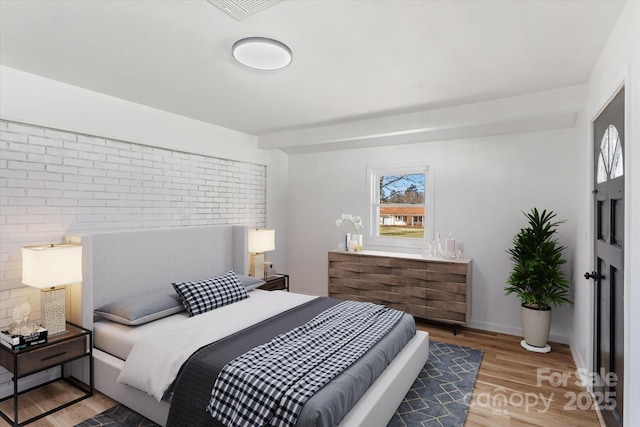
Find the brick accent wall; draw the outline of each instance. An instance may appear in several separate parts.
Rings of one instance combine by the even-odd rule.
[[[26,245],[61,242],[64,234],[112,230],[125,230],[222,224],[246,224],[253,227],[265,226],[266,219],[266,166],[165,149],[25,124],[0,120],[0,329],[10,324],[13,307],[26,301],[32,305],[32,321],[40,318],[39,290],[21,285],[21,248]],[[9,373],[0,369],[0,387],[9,380]]]

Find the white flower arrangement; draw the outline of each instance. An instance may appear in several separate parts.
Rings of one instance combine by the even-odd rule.
[[[362,229],[363,227],[362,220],[360,216],[355,216],[348,214],[342,214],[341,217],[336,220],[336,226],[340,226],[345,222],[349,222],[353,225],[356,230]]]
[[[344,249],[348,251],[363,251],[363,238],[362,234],[357,234],[347,233],[345,236]],[[348,222],[352,224],[355,230],[357,231],[363,228],[362,220],[360,216],[355,216],[348,214],[342,214],[341,217],[336,220],[336,226],[341,226],[344,222]]]

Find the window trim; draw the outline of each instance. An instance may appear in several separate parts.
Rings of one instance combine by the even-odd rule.
[[[434,218],[434,190],[433,167],[429,165],[421,164],[419,165],[367,165],[366,169],[369,188],[369,220],[367,246],[386,247],[414,249],[420,249],[424,247],[425,243],[433,241],[435,223]],[[378,229],[379,219],[377,213],[377,207],[380,205],[379,200],[378,177],[386,175],[407,175],[409,174],[424,174],[425,178],[425,216],[428,221],[423,221],[424,227],[424,239],[417,239],[384,237],[378,236]]]

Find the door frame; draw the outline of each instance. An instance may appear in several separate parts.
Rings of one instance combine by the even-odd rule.
[[[590,117],[588,123],[588,162],[589,166],[588,177],[588,187],[589,211],[587,228],[588,256],[589,271],[595,271],[595,205],[592,193],[595,183],[595,176],[594,123],[596,119],[622,89],[627,89],[625,97],[625,112],[624,123],[626,136],[625,140],[624,163],[625,182],[630,181],[628,173],[630,168],[629,142],[632,132],[628,132],[631,126],[631,100],[629,79],[626,73],[612,91],[598,103],[599,107]],[[630,314],[631,276],[630,272],[631,262],[631,252],[625,244],[624,259],[624,291],[625,295],[624,304],[624,383],[623,398],[625,402],[630,402],[629,390],[631,386],[630,345]],[[589,372],[594,369],[596,357],[595,338],[596,309],[595,300],[595,287],[590,280],[588,289],[590,321],[588,326],[589,334],[589,353],[585,362]],[[625,185],[624,194],[625,199],[624,224],[625,241],[630,247],[632,230],[630,213],[631,205],[631,191],[632,185]],[[593,393],[593,385],[589,383],[589,378],[582,377],[583,382],[589,392]],[[629,411],[625,411],[622,422],[624,426],[629,424]],[[584,286],[583,282],[580,286]]]

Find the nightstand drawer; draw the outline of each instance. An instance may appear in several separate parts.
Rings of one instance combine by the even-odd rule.
[[[7,421],[7,425],[22,426],[47,416],[54,412],[74,404],[93,395],[94,389],[94,372],[92,354],[92,331],[71,323],[67,322],[65,332],[48,337],[48,342],[24,349],[18,350],[11,350],[0,344],[0,365],[8,371],[13,374],[13,394],[0,399],[0,403],[12,398],[13,403],[13,419],[5,410],[9,407],[4,404],[0,406],[0,425],[4,425],[2,420]],[[30,388],[32,390],[55,381],[64,380],[82,393],[78,397],[76,392],[58,401],[57,397],[50,400],[59,402],[54,405],[47,405],[49,409],[37,407],[29,411],[32,416],[27,419],[19,421],[19,380],[27,378],[39,380],[36,376],[30,376],[43,370],[57,367],[58,375],[56,379],[47,382]],[[69,373],[65,373],[65,365],[69,362],[80,359],[89,362],[88,383],[74,377]],[[84,371],[79,373],[85,375]]]
[[[260,289],[272,291],[270,290],[288,290],[288,285],[286,276],[275,276],[277,277],[267,279]]]
[[[18,371],[14,374],[19,377],[39,370],[58,365],[68,360],[80,357],[86,354],[86,339],[84,335],[80,337],[54,344],[19,355]]]

